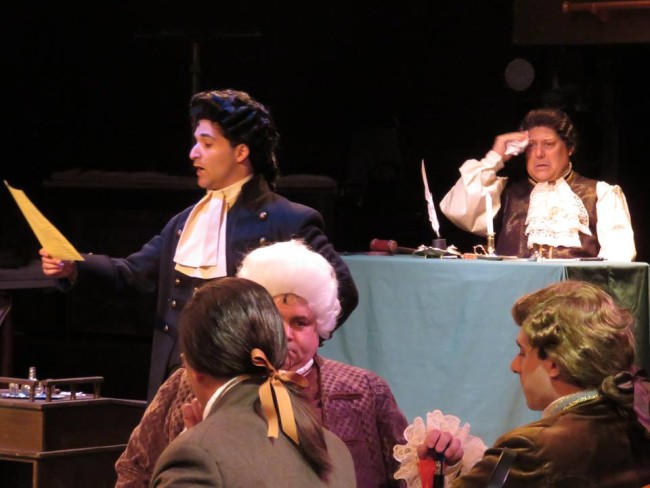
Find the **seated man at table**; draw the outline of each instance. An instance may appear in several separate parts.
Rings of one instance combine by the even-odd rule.
[[[599,257],[616,261],[633,261],[637,255],[631,219],[626,198],[621,187],[583,176],[574,170],[572,161],[578,146],[577,131],[568,114],[556,108],[544,107],[529,111],[522,120],[518,131],[501,134],[495,138],[492,148],[481,160],[469,159],[459,169],[461,176],[440,203],[441,212],[461,229],[483,236],[488,231],[496,231],[496,254],[519,257],[564,258]],[[507,162],[510,167],[520,164],[511,162],[521,152],[525,153],[525,177],[497,176]],[[495,229],[491,229],[493,212],[498,216]]]
[[[283,318],[288,347],[284,368],[295,371],[307,378],[310,384],[303,393],[325,427],[336,434],[346,443],[354,460],[358,487],[400,487],[393,475],[399,465],[392,456],[393,445],[404,442],[403,434],[407,421],[397,404],[388,384],[373,372],[321,357],[317,353],[319,342],[329,337],[340,311],[337,280],[332,264],[301,242],[293,240],[256,249],[246,256],[237,275],[260,284],[273,296]],[[161,387],[148,408],[140,424],[133,432],[126,449],[116,464],[118,478],[117,487],[147,487],[154,464],[164,448],[188,426],[194,425],[201,417],[202,408],[191,393],[185,370],[181,369],[173,374]]]
[[[529,409],[542,411],[542,419],[515,429],[501,436],[470,471],[452,482],[451,487],[485,487],[493,474],[503,470],[502,477],[507,476],[504,484],[493,486],[560,487],[601,487],[632,488],[650,484],[650,384],[646,372],[634,368],[635,348],[632,330],[634,319],[628,310],[620,308],[609,295],[596,286],[583,282],[570,280],[557,283],[520,298],[512,308],[513,319],[521,328],[516,341],[519,350],[510,367],[519,377]],[[450,462],[454,462],[462,451],[448,437],[440,440],[440,432],[431,431],[418,451],[421,458],[431,458],[429,448],[442,453],[449,444]],[[502,468],[510,458],[511,468]]]

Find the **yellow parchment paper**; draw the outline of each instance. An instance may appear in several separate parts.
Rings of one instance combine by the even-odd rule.
[[[4,183],[10,192],[42,247],[48,251],[54,257],[63,260],[68,260],[83,261],[84,259],[72,245],[43,215],[34,205],[22,190],[16,189],[10,186],[6,180]]]

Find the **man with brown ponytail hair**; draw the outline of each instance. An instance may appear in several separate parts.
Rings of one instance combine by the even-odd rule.
[[[322,427],[298,392],[307,380],[296,373],[282,370],[287,347],[282,319],[271,296],[261,285],[243,278],[228,277],[210,283],[198,290],[183,311],[179,331],[182,356],[190,385],[203,410],[203,420],[172,442],[163,452],[154,469],[151,487],[207,486],[232,488],[262,486],[351,488],[356,486],[354,466],[349,450],[339,438]]]

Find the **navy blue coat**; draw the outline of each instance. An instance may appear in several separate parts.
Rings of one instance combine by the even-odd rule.
[[[173,259],[182,229],[193,207],[188,207],[170,220],[159,234],[154,237],[137,252],[125,258],[114,258],[104,255],[84,255],[85,261],[78,262],[77,288],[90,287],[104,289],[108,293],[119,292],[132,289],[158,294],[148,389],[148,400],[152,399],[159,386],[179,366],[178,327],[180,312],[196,286],[200,286],[203,280],[188,277],[176,271]],[[358,303],[358,292],[347,266],[335,250],[324,233],[323,217],[316,210],[293,202],[273,192],[266,181],[260,176],[256,176],[243,186],[240,196],[229,211],[226,223],[226,256],[228,276],[234,276],[245,254],[262,245],[297,238],[303,239],[308,246],[321,254],[333,264],[337,274],[342,311],[336,327],[343,323]]]

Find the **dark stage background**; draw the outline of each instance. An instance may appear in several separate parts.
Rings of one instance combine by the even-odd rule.
[[[457,178],[460,164],[469,157],[480,157],[490,148],[495,134],[515,129],[526,110],[546,103],[561,106],[571,113],[582,137],[574,165],[584,175],[620,184],[627,195],[636,234],[639,261],[648,261],[650,252],[644,227],[649,192],[641,175],[647,156],[649,56],[646,12],[613,14],[607,22],[585,13],[561,17],[559,0],[458,2],[403,2],[385,7],[330,3],[274,6],[269,2],[236,2],[236,6],[210,2],[117,2],[4,6],[0,22],[2,71],[0,120],[1,156],[0,175],[29,196],[81,251],[106,252],[119,257],[139,248],[169,217],[197,199],[188,155],[191,139],[186,106],[193,91],[228,87],[246,90],[271,108],[282,136],[280,164],[283,175],[311,174],[331,177],[336,189],[293,190],[295,198],[318,207],[326,216],[329,235],[340,252],[366,251],[372,237],[391,238],[408,247],[429,242],[433,236],[422,195],[420,161],[424,159],[436,204]],[[130,308],[128,304],[91,305],[53,291],[29,291],[14,293],[15,373],[34,363],[48,376],[106,374],[108,392],[125,397],[143,397],[148,359],[150,301],[143,299]],[[37,257],[38,245],[4,188],[0,190],[1,268],[24,265]],[[530,87],[517,90],[508,86],[506,69],[514,59],[526,59],[535,71]],[[461,233],[440,215],[442,235],[466,252],[481,239]],[[142,172],[176,177],[164,188],[142,188]],[[79,182],[93,170],[101,177],[117,172],[109,189]],[[513,73],[514,83],[524,83],[524,73]],[[524,163],[519,160],[509,171],[517,175]],[[57,183],[62,174],[69,177],[67,187]],[[109,366],[98,348],[117,364]]]

